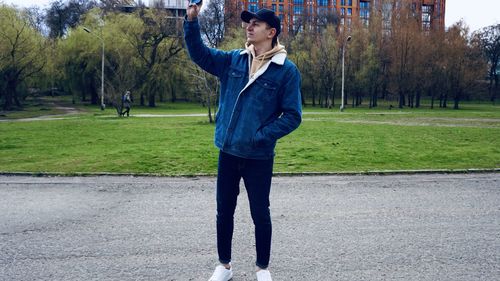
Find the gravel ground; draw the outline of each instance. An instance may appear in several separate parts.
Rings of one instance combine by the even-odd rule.
[[[271,198],[271,209],[273,220],[273,247],[270,268],[275,280],[430,280],[500,280],[500,173],[473,174],[435,174],[368,176],[330,176],[274,177]],[[48,177],[0,176],[0,280],[207,280],[216,264],[214,178],[110,177]],[[235,281],[254,280],[254,235],[245,191],[242,187],[236,214],[233,263]]]

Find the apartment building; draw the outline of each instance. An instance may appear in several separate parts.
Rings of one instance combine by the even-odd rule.
[[[183,17],[186,13],[186,1],[184,0],[149,0],[148,5],[148,7],[152,8],[153,7],[161,7],[169,11],[176,17]]]
[[[402,7],[405,2],[421,23],[423,30],[439,29],[444,30],[445,16],[445,4],[446,0],[227,0],[230,7],[236,7],[241,10],[256,11],[263,7],[269,8],[275,11],[280,18],[283,26],[282,30],[286,33],[293,31],[299,31],[306,26],[316,26],[324,24],[327,21],[337,21],[342,26],[351,26],[353,21],[358,20],[366,25],[370,25],[370,17],[375,14],[382,15],[383,29],[390,29],[394,11]]]

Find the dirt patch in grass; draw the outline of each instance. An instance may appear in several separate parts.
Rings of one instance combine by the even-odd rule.
[[[500,119],[492,118],[464,118],[442,117],[417,117],[413,118],[399,118],[396,120],[372,120],[350,119],[326,118],[304,118],[303,121],[333,121],[343,123],[368,124],[393,125],[402,126],[420,126],[443,127],[461,127],[484,128],[500,128]]]

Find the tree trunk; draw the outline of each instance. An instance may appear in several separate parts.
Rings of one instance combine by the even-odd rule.
[[[323,108],[323,93],[321,92],[319,92],[318,103],[321,108]]]
[[[210,93],[211,92],[207,91],[207,97],[208,111],[209,123],[213,123],[213,120],[211,112],[211,104]]]
[[[428,96],[431,96],[431,109],[435,108],[434,107],[434,103],[435,99],[434,92],[433,93],[430,87],[426,90],[428,91]]]
[[[140,105],[143,106],[144,106],[145,102],[145,96],[144,98],[145,94],[143,93],[141,93],[140,98]]]
[[[171,102],[174,103],[177,101],[176,88],[174,84],[175,83],[170,83],[171,93]]]
[[[316,90],[314,85],[314,81],[313,83],[312,88],[312,106],[315,107],[316,105]]]
[[[415,101],[415,106],[416,108],[420,108],[421,92],[419,89],[416,94]]]
[[[155,100],[155,95],[154,93],[150,93],[148,96],[148,106],[151,107],[156,107]]]
[[[414,108],[414,94],[408,94],[408,107],[413,108]]]
[[[494,80],[492,75],[490,73],[490,79],[488,87],[488,91],[490,98],[491,96],[491,101],[493,102],[494,91],[493,86],[493,82]]]
[[[332,106],[335,106],[335,97],[336,87],[337,85],[334,81],[333,85],[332,94]]]
[[[362,103],[362,94],[358,93],[356,96],[356,107],[360,106]]]
[[[13,97],[14,101],[14,102],[16,105],[16,107],[21,108],[22,108],[21,102],[20,102],[18,97],[16,93]]]
[[[447,106],[447,94],[441,94],[440,97],[440,108],[446,108]]]
[[[399,94],[399,108],[403,108],[405,104],[405,98],[404,94],[400,89]]]
[[[325,91],[327,92],[327,108],[330,109],[332,108],[332,103],[333,95],[331,87],[329,91]]]
[[[91,104],[93,105],[97,105],[99,102],[99,96],[97,92],[97,87],[96,89],[95,83],[92,83],[89,88],[91,96]]]
[[[6,89],[4,101],[3,110],[11,110],[12,108],[13,100],[16,94],[17,85],[16,81],[12,80],[8,80]]]
[[[495,103],[496,99],[496,96],[500,89],[498,83],[499,85],[499,78],[500,74],[497,74],[495,77],[495,88],[492,92],[490,96],[491,97],[490,100],[492,103]]]
[[[83,87],[84,86],[82,91],[81,92],[81,101],[84,102],[86,101],[86,97],[87,87],[85,87],[87,83],[84,83]],[[81,77],[82,81],[87,81],[86,76],[84,72],[82,72]]]
[[[454,97],[454,105],[453,109],[459,109],[459,103],[461,95],[461,91],[459,90]]]
[[[385,81],[382,85],[382,94],[381,98],[384,100],[386,99],[387,89],[387,84]]]

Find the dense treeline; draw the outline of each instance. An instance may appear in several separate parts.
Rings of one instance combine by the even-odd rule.
[[[379,99],[387,100],[399,107],[420,107],[422,99],[430,100],[430,106],[448,107],[448,102],[453,102],[453,107],[458,108],[460,101],[466,99],[487,99],[494,102],[498,93],[498,78],[500,73],[493,72],[497,67],[500,44],[500,25],[492,26],[470,35],[468,27],[461,21],[445,30],[422,30],[422,25],[408,4],[393,12],[390,28],[383,29],[382,15],[372,10],[369,26],[359,21],[353,21],[349,30],[345,30],[338,24],[339,20],[326,20],[324,28],[311,28],[306,24],[302,27],[303,31],[292,38],[288,38],[292,58],[298,65],[303,75],[303,86],[306,97],[314,105],[325,107],[332,107],[335,99],[341,98],[341,79],[342,51],[345,47],[345,70],[346,103],[355,107],[363,103],[376,108]],[[334,19],[339,16],[333,14],[328,17]],[[489,78],[489,87],[484,86]],[[496,47],[495,51],[487,51]],[[490,55],[496,52],[497,56]]]
[[[46,11],[35,8],[24,9],[0,4],[0,103],[4,110],[21,108],[25,98],[32,95],[65,93],[72,96],[74,102],[87,102],[100,105],[101,69],[101,53],[104,46],[104,96],[106,105],[121,110],[120,96],[128,89],[140,105],[155,106],[157,101],[194,100],[208,106],[216,104],[218,81],[193,65],[185,52],[182,39],[182,19],[176,18],[162,7],[147,8],[139,2],[135,9],[125,10],[118,5],[134,1],[106,0],[55,0]],[[382,16],[373,11],[369,26],[353,20],[349,29],[342,29],[338,15],[328,13],[312,27],[305,13],[300,31],[281,36],[281,43],[286,45],[289,55],[302,72],[303,103],[315,106],[332,107],[341,97],[342,50],[345,50],[345,103],[351,106],[367,105],[375,108],[380,100],[390,101],[391,105],[402,107],[420,107],[423,99],[430,100],[430,106],[447,107],[449,102],[457,109],[461,100],[468,99],[496,101],[499,91],[499,76],[497,72],[500,53],[500,25],[491,26],[471,34],[464,22],[458,22],[445,31],[433,30],[422,30],[419,20],[405,4],[398,10],[394,10],[390,28],[383,29]],[[245,37],[237,12],[224,12],[223,0],[211,0],[202,15],[202,32],[209,46],[226,49],[243,47]]]

